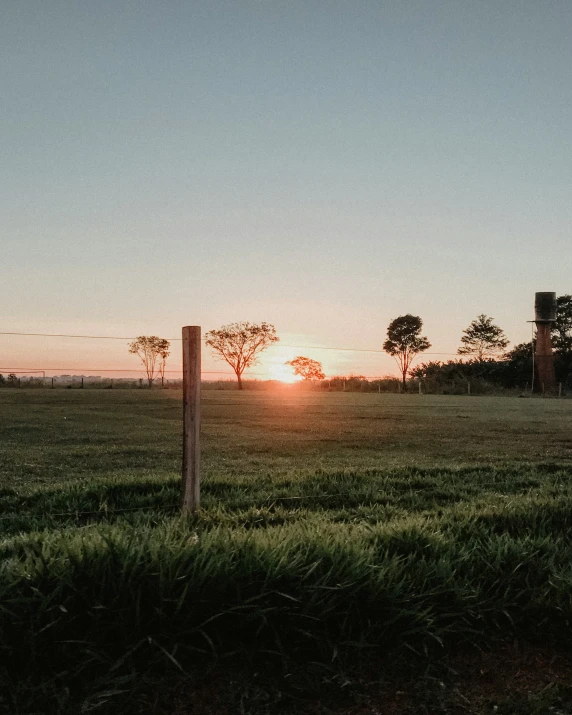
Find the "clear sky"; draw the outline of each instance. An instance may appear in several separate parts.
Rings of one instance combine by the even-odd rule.
[[[272,322],[286,344],[381,348],[389,320],[407,311],[422,316],[434,352],[455,353],[462,330],[481,312],[493,316],[514,344],[529,338],[535,290],[572,294],[572,3],[568,0],[441,0],[97,0],[93,2],[7,0],[0,11],[1,233],[0,329],[6,331],[177,336],[183,324],[199,324],[206,330],[239,320]],[[135,361],[121,341],[62,341],[0,336],[0,367],[130,367]],[[269,356],[277,362],[299,353],[323,360],[326,371],[380,375],[396,370],[388,356],[283,349]],[[208,358],[204,369],[218,369]]]

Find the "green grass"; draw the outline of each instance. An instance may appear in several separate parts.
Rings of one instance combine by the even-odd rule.
[[[202,511],[192,519],[178,515],[181,395],[172,391],[0,391],[0,595],[0,706],[9,713],[146,712],[304,712],[333,711],[382,712],[380,703],[412,664],[433,663],[470,643],[481,649],[506,638],[525,639],[567,651],[572,615],[572,402],[561,400],[359,394],[206,392],[204,402]],[[494,695],[476,713],[496,704],[500,712],[541,712],[545,702],[568,708],[566,682],[548,696],[515,692],[513,700]],[[400,712],[422,712],[423,697],[435,712],[458,712],[433,675],[422,680],[424,687]],[[215,710],[198,704],[197,695],[213,678],[223,686],[207,692]],[[360,677],[375,663],[380,667],[366,685]],[[177,701],[162,695],[166,682]]]

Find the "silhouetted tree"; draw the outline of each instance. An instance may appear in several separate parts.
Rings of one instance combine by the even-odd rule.
[[[501,328],[493,324],[493,318],[489,317],[484,314],[480,314],[476,319],[472,321],[468,328],[464,330],[461,339],[462,346],[456,351],[461,355],[473,355],[479,360],[497,357],[503,353],[509,342]]]
[[[294,368],[294,374],[302,377],[306,380],[323,380],[325,377],[325,373],[323,372],[321,363],[308,357],[298,356],[287,362],[285,364]]]
[[[564,295],[557,298],[557,309],[556,322],[553,326],[552,330],[553,346],[560,354],[572,353],[572,295]]]
[[[244,370],[257,363],[260,353],[268,347],[279,340],[274,326],[265,322],[258,324],[247,322],[241,322],[223,326],[219,329],[208,331],[205,337],[205,343],[212,348],[215,357],[226,361],[233,369],[237,377],[239,389],[243,390],[242,381],[242,375]]]
[[[166,360],[169,354],[169,350],[170,344],[168,340],[154,336],[140,336],[134,341],[129,344],[129,353],[137,355],[140,359],[145,370],[149,385],[151,387],[156,374],[158,373],[161,365],[164,373]]]
[[[391,321],[387,331],[387,338],[382,348],[395,359],[399,367],[402,377],[403,390],[406,390],[406,378],[411,364],[416,355],[428,349],[431,345],[426,337],[420,335],[423,323],[420,317],[407,314]]]
[[[167,341],[165,341],[165,345],[162,346],[159,351],[159,357],[160,359],[158,369],[158,373],[161,378],[162,385],[164,383],[165,373],[166,369],[166,365],[167,359],[170,354],[169,348],[171,344]]]
[[[504,387],[523,387],[528,383],[532,383],[533,349],[533,343],[529,341],[516,345],[504,355],[500,364],[499,379]]]

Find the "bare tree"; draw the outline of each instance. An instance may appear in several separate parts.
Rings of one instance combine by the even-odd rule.
[[[217,358],[225,360],[233,369],[237,377],[239,389],[243,390],[242,381],[243,371],[257,363],[260,353],[268,347],[279,340],[274,326],[265,322],[258,324],[247,322],[240,322],[223,326],[217,330],[211,330],[206,333],[205,343],[213,349],[213,355]]]
[[[166,364],[167,359],[170,354],[169,348],[171,344],[165,340],[165,344],[159,351],[159,356],[160,360],[158,369],[158,373],[161,378],[161,383],[164,387],[164,380],[165,376]]]
[[[406,379],[411,363],[416,355],[428,349],[431,345],[426,337],[420,335],[423,322],[420,317],[407,314],[391,321],[387,331],[387,339],[382,348],[395,359],[399,367],[402,377],[403,390],[406,390]]]
[[[145,370],[149,385],[151,388],[156,374],[160,373],[162,365],[162,374],[164,374],[166,360],[169,354],[169,350],[170,344],[168,340],[154,336],[140,336],[134,341],[129,344],[129,353],[137,355],[140,359]]]

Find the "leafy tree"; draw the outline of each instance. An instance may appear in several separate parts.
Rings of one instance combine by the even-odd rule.
[[[479,361],[488,358],[497,357],[503,353],[509,342],[501,328],[493,324],[493,318],[489,317],[484,314],[480,314],[476,319],[472,321],[468,328],[464,330],[461,339],[462,346],[458,348],[458,354],[463,355],[475,355]]]
[[[11,372],[8,376],[7,380],[8,384],[11,388],[16,386],[18,382],[18,378],[16,374],[12,373]]]
[[[298,356],[287,362],[285,364],[294,368],[294,374],[302,377],[306,380],[321,380],[325,379],[325,373],[323,372],[321,363],[308,357]]]
[[[560,354],[572,353],[572,295],[565,295],[557,297],[557,305],[556,322],[552,328],[553,346]]]
[[[140,336],[134,341],[129,344],[129,353],[137,355],[140,359],[145,370],[149,385],[152,388],[153,381],[161,366],[164,374],[166,360],[169,354],[169,350],[170,344],[168,340],[154,336]]]
[[[223,326],[217,330],[211,330],[206,333],[205,343],[213,349],[213,354],[216,358],[225,360],[232,368],[237,376],[238,388],[242,390],[242,375],[244,370],[256,364],[262,351],[279,340],[274,326],[265,322],[258,324],[247,322],[240,322]]]
[[[407,314],[395,319],[388,325],[387,338],[382,348],[397,361],[402,377],[403,390],[406,390],[406,378],[411,364],[416,355],[428,349],[431,345],[426,337],[420,335],[423,323],[420,317]]]
[[[3,375],[1,373],[0,375],[0,386],[3,386],[4,382],[5,384],[5,379]]]
[[[533,346],[535,349],[535,342],[528,341],[516,345],[503,356],[501,376],[503,386],[508,387],[523,387],[528,383],[532,384],[533,350]]]

